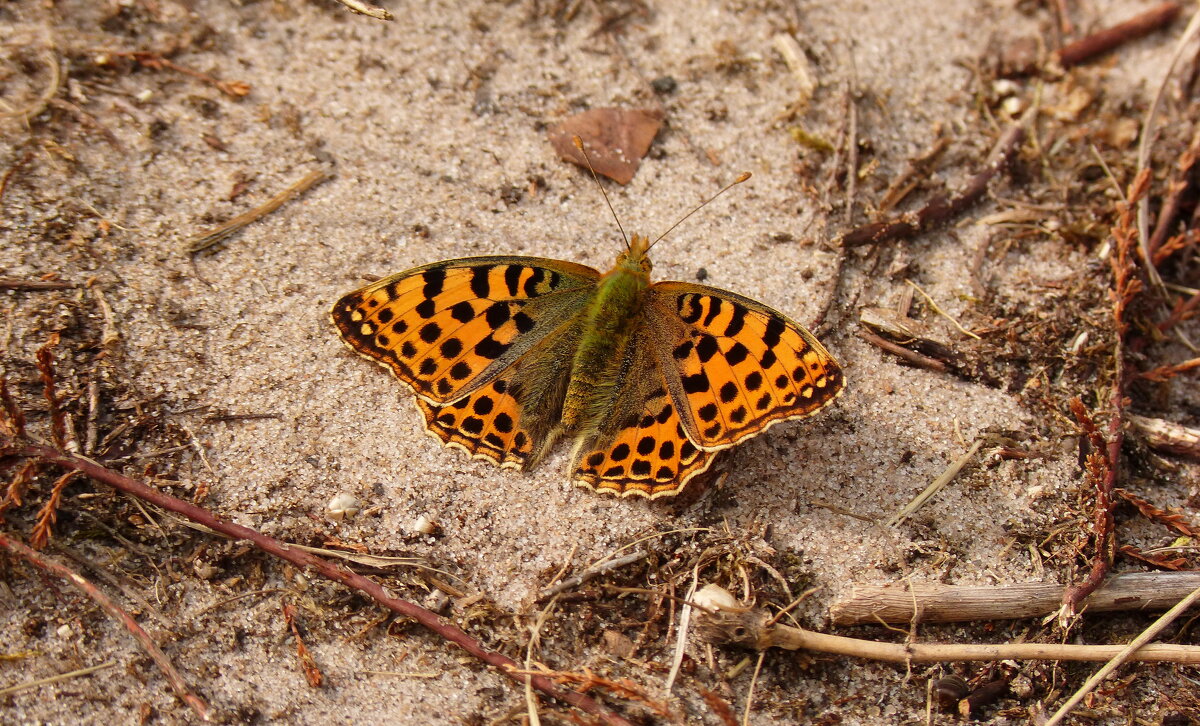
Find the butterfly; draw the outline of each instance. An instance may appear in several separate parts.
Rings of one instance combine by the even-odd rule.
[[[670,497],[711,465],[717,453],[759,434],[777,422],[810,416],[835,400],[845,383],[838,363],[812,334],[777,311],[738,294],[703,285],[672,281],[650,282],[649,238],[635,235],[607,273],[575,263],[535,257],[491,256],[444,260],[400,272],[345,295],[332,306],[331,319],[349,349],[384,366],[414,392],[428,432],[446,445],[508,468],[531,469],[564,436],[573,439],[573,482],[584,487],[620,496]]]

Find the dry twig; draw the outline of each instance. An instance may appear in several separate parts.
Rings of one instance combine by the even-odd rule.
[[[0,546],[20,556],[42,570],[65,580],[81,591],[99,605],[112,617],[121,623],[138,642],[164,674],[178,697],[190,706],[203,721],[210,721],[207,704],[194,694],[166,656],[136,621],[90,582],[66,566],[48,558],[0,531]]]
[[[393,20],[393,15],[388,10],[368,3],[361,0],[337,0],[342,4],[355,13],[371,17],[379,20],[388,21]]]
[[[1071,43],[1060,49],[1055,56],[1061,66],[1065,68],[1080,64],[1111,51],[1123,44],[1165,27],[1174,21],[1181,12],[1181,6],[1174,2],[1164,2],[1116,25],[1103,29]]]
[[[169,511],[174,512],[235,540],[246,540],[262,550],[306,570],[315,570],[330,579],[362,592],[384,607],[414,620],[442,638],[461,647],[469,653],[519,682],[524,682],[517,663],[503,654],[485,649],[479,642],[454,625],[428,610],[408,601],[391,596],[376,582],[324,559],[285,545],[250,528],[220,520],[204,509],[155,489],[85,458],[69,454],[47,445],[21,441],[0,441],[5,455],[37,460],[42,463],[79,471],[90,478]],[[599,717],[604,723],[631,726],[630,722],[583,694],[561,688],[545,676],[536,675],[531,678],[533,686],[547,695]]]
[[[266,202],[258,207],[235,217],[211,231],[195,237],[186,244],[185,251],[189,253],[196,253],[209,248],[226,239],[246,226],[275,211],[284,204],[330,176],[329,172],[323,169],[313,171]]]
[[[976,644],[886,643],[824,634],[784,625],[767,625],[773,616],[762,608],[743,612],[721,612],[701,618],[696,629],[702,639],[715,645],[726,645],[755,650],[777,647],[788,650],[804,650],[897,663],[1017,660],[1070,661],[1103,661],[1111,659],[1124,651],[1126,646],[1023,643],[989,645]],[[1200,664],[1200,647],[1169,644],[1143,645],[1130,659],[1145,662],[1164,662]]]
[[[1130,415],[1128,419],[1133,428],[1151,448],[1200,460],[1200,429],[1192,428],[1161,419]]]
[[[931,200],[920,210],[885,221],[863,225],[847,233],[840,238],[841,247],[852,247],[911,238],[922,232],[941,225],[956,217],[983,197],[993,179],[1007,168],[1025,137],[1025,125],[1032,117],[1032,108],[1002,133],[993,148],[982,170],[971,179],[962,192],[952,197],[942,194]]]

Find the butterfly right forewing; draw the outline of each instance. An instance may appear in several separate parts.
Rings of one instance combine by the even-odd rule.
[[[679,409],[688,436],[697,446],[712,451],[727,448],[758,434],[780,421],[810,416],[833,401],[841,393],[844,381],[839,364],[812,334],[777,311],[736,293],[689,283],[666,281],[652,285],[646,295],[647,321],[655,329],[654,342],[648,346],[660,362],[668,388]]]

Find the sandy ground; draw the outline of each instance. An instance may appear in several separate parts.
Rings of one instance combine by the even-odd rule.
[[[333,537],[375,552],[418,556],[452,575],[458,589],[490,599],[494,621],[525,628],[538,611],[532,600],[559,567],[576,571],[649,533],[700,527],[739,537],[782,563],[795,591],[818,587],[797,617],[818,628],[828,605],[851,585],[913,580],[968,584],[1063,579],[1064,561],[1036,562],[1012,534],[1062,525],[1051,506],[1079,486],[1077,448],[1068,428],[1022,392],[907,367],[854,335],[858,306],[894,306],[906,289],[898,264],[954,318],[972,315],[971,270],[978,248],[1004,233],[971,220],[996,209],[986,204],[955,230],[925,235],[884,261],[852,254],[825,342],[846,368],[847,392],[832,409],[809,421],[782,425],[738,448],[719,487],[685,508],[615,500],[570,487],[564,448],[528,475],[469,460],[427,438],[407,391],[344,348],[325,317],[331,302],[364,280],[439,259],[482,254],[529,254],[608,268],[621,245],[602,198],[582,171],[556,159],[544,127],[574,111],[606,105],[663,106],[668,123],[632,184],[607,189],[628,230],[655,234],[745,168],[754,179],[690,220],[654,251],[656,278],[704,281],[742,293],[810,323],[831,293],[838,254],[827,242],[846,226],[841,187],[829,187],[831,158],[801,148],[785,129],[795,122],[833,141],[846,130],[847,84],[855,83],[862,195],[871,201],[942,126],[954,142],[930,184],[960,185],[991,144],[976,110],[971,66],[991,39],[1041,35],[1052,21],[1045,9],[1006,2],[673,2],[604,6],[606,16],[627,10],[616,45],[589,4],[568,20],[544,3],[391,3],[398,21],[380,24],[330,3],[160,2],[9,4],[0,9],[6,36],[53,42],[64,62],[85,67],[104,51],[159,50],[191,34],[175,62],[252,88],[241,100],[181,73],[135,67],[71,86],[62,95],[106,132],[57,107],[54,123],[3,121],[6,168],[31,149],[34,157],[4,192],[0,273],[96,281],[117,321],[123,398],[105,401],[115,411],[150,402],[198,443],[162,465],[177,495],[208,487],[205,507],[287,541],[317,545]],[[161,534],[137,518],[117,523],[162,560],[157,577],[127,576],[162,618],[143,617],[199,692],[236,722],[483,724],[525,706],[521,689],[416,628],[366,629],[379,615],[344,591],[176,526]],[[0,626],[4,652],[37,654],[0,665],[3,686],[112,659],[110,671],[0,699],[0,720],[11,723],[184,722],[191,718],[129,637],[71,592],[10,568]],[[925,667],[907,681],[902,667],[774,654],[766,663],[751,723],[917,723],[925,719]],[[674,637],[662,627],[630,662],[604,652],[595,609],[574,605],[556,614],[542,634],[542,662],[565,671],[589,668],[659,689]],[[991,290],[1008,300],[1054,294],[1041,283],[1078,277],[1096,266],[1090,251],[1043,235],[988,258]],[[33,380],[28,361],[58,318],[98,320],[94,292],[4,294],[8,376]],[[1020,432],[1039,459],[981,461],[930,502],[911,523],[891,530],[836,511],[884,520],[937,476],[984,431]],[[1137,41],[1092,77],[1111,96],[1141,109],[1166,65],[1174,35]],[[743,707],[750,673],[722,676],[742,656],[723,652],[714,662],[694,643],[695,669],[677,686],[679,722],[719,723],[696,695],[704,687]],[[326,165],[332,178],[208,252],[186,255],[186,241]],[[799,87],[771,41],[779,32],[794,32],[821,85],[795,121],[779,121]],[[1158,721],[1157,690],[1185,687],[1175,668],[1145,666],[1115,707]],[[295,603],[327,686],[307,687],[279,613],[283,598]],[[921,630],[926,640],[1011,640],[1040,626],[1021,622]],[[658,563],[674,574],[693,561],[707,534],[652,538]],[[1085,28],[1145,9],[1138,2],[1092,2],[1071,10]],[[75,545],[115,570],[146,571],[146,562],[103,540]],[[366,515],[331,523],[324,507],[340,491],[362,500]],[[1037,670],[1047,689],[1076,686],[1088,667]],[[1125,638],[1148,621],[1133,617],[1077,637]],[[1183,504],[1187,490],[1167,480],[1153,491],[1159,505]],[[415,576],[393,582],[403,596],[435,605]],[[677,90],[657,96],[648,81],[672,76]],[[441,524],[436,537],[413,531],[422,515]],[[213,422],[212,411],[274,418]],[[646,606],[619,629],[636,638]],[[60,527],[66,537],[79,526],[102,537],[85,518]],[[941,318],[926,315],[950,339],[962,339]],[[852,631],[866,637],[898,637],[871,627]],[[485,639],[493,621],[485,617],[471,631]]]

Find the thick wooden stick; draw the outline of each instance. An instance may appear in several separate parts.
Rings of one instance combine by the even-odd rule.
[[[830,611],[833,623],[840,626],[875,623],[907,624],[915,618],[923,623],[1010,619],[1044,616],[1059,610],[1065,587],[1056,583],[1020,583],[1012,585],[985,587],[926,584],[852,587],[848,595],[834,604]],[[1089,612],[1143,610],[1162,610],[1172,607],[1200,585],[1200,572],[1135,573],[1112,576],[1083,602]]]

